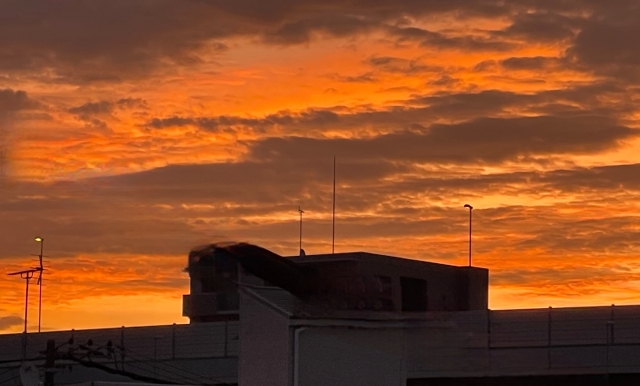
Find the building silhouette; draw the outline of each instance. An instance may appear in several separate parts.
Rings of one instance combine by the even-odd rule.
[[[188,258],[192,292],[184,297],[184,314],[190,317],[191,324],[50,332],[29,335],[28,357],[39,366],[44,366],[42,351],[50,338],[59,346],[55,377],[56,384],[74,384],[84,382],[132,382],[131,375],[137,376],[136,382],[193,385],[239,384],[243,386],[386,385],[632,385],[640,384],[640,306],[622,306],[512,310],[488,310],[488,270],[475,267],[457,267],[360,252],[283,258],[268,251],[245,246],[208,246],[194,250]],[[0,385],[16,385],[21,334],[0,335]]]

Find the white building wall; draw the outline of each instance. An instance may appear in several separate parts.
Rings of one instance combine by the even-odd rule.
[[[400,376],[402,372],[402,364],[400,354],[401,348],[398,331],[378,331],[373,341],[369,331],[343,328],[321,327],[322,328],[300,329],[298,348],[294,361],[297,368],[297,382],[293,386],[324,386],[328,385],[343,386],[399,386],[404,385],[404,379]]]
[[[291,343],[289,328],[289,317],[270,307],[268,302],[258,300],[241,292],[240,297],[240,316],[241,322],[240,339],[239,386],[284,386],[290,384],[290,359]]]
[[[413,378],[481,377],[565,375],[619,373],[640,373],[640,307],[595,307],[587,308],[490,311],[423,314],[421,320],[367,322],[359,321],[293,321],[297,324],[309,324],[308,328],[299,334],[298,351],[298,386],[330,384],[343,385],[396,385]]]

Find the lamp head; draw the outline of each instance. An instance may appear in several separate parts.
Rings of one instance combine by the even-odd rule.
[[[468,204],[463,205],[465,206],[463,207],[468,208],[471,210],[474,208],[470,205]]]
[[[34,241],[35,240],[37,242],[42,242],[43,240],[43,238],[39,237],[35,237]]]

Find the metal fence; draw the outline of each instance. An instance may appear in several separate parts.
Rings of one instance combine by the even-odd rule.
[[[104,346],[110,341],[115,345],[124,347],[126,352],[131,353],[131,357],[136,356],[158,360],[227,357],[238,357],[238,349],[239,325],[237,321],[223,322],[163,325],[159,326],[129,327],[102,329],[76,330],[34,333],[27,334],[27,358],[41,357],[48,339],[55,339],[57,347],[73,338],[74,344],[86,344],[91,340],[93,348]],[[23,334],[0,335],[0,368],[3,362],[21,358]]]
[[[640,372],[640,306],[611,306],[607,307],[560,308],[457,313],[443,317],[442,326],[438,329],[429,328],[411,333],[407,344],[412,350],[407,358],[407,373],[417,372],[435,374],[472,373],[481,373],[486,375],[564,373],[570,374],[591,373]]]

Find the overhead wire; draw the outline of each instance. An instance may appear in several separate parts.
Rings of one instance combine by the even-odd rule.
[[[179,377],[175,377],[171,376],[174,374],[170,374],[170,376],[165,375],[166,374],[161,374],[160,376],[174,383],[179,384],[189,384],[193,383],[191,381],[185,382],[185,379],[180,379]],[[141,371],[145,373],[152,373],[154,369],[150,370],[139,365],[141,363],[137,362],[128,362],[127,364],[128,366],[136,369]],[[155,378],[158,375],[154,375]],[[200,384],[199,382],[196,384]]]
[[[151,383],[162,384],[180,384],[211,385],[224,385],[235,386],[238,384],[232,384],[220,381],[208,382],[180,375],[172,371],[156,367],[147,360],[143,361],[126,362],[127,366],[131,367],[146,373],[153,373],[154,371],[161,371],[165,373],[159,379],[156,375],[150,376],[123,370],[115,369],[101,363],[79,358],[73,355],[63,355],[61,359],[68,359],[87,367],[96,368],[114,374],[122,375],[133,379]],[[143,363],[152,367],[151,369],[142,367]],[[130,350],[127,350],[127,356],[131,358]],[[206,377],[198,376],[207,379]]]
[[[34,361],[39,360],[44,358],[45,357],[41,355],[41,356],[25,359],[20,359],[4,360],[0,361],[0,364],[11,363],[16,363],[26,361]],[[18,365],[17,367],[19,367]]]
[[[62,358],[67,359],[78,363],[83,366],[88,367],[99,369],[108,372],[112,374],[117,374],[121,375],[126,376],[132,379],[150,383],[159,384],[173,384],[176,382],[156,378],[152,377],[145,376],[127,371],[119,370],[111,368],[103,364],[78,358],[72,355],[67,355]]]
[[[19,378],[19,374],[17,374],[5,380],[1,380],[0,383],[0,385],[7,383],[9,383],[13,381],[18,378]],[[2,373],[4,374],[8,373],[6,372]],[[14,368],[13,370],[15,370]]]
[[[6,371],[5,371],[1,373],[0,374],[1,377],[3,375],[11,372],[14,371],[20,367],[21,366],[17,366],[12,368],[11,368]]]
[[[210,380],[216,382],[221,382],[221,384],[225,384],[218,379],[195,373],[178,367],[165,362],[161,362],[164,366],[172,368],[183,373],[188,374],[188,378],[194,379],[190,377],[194,376],[198,378],[203,379]],[[127,349],[128,354],[129,353],[133,352],[135,355],[147,360],[157,362],[154,358],[141,354],[131,349]],[[187,378],[187,376],[184,377]]]
[[[12,383],[20,377],[16,375],[16,376],[13,377],[4,381],[0,381],[0,385],[2,385]]]
[[[139,370],[150,373],[155,371],[169,374],[169,376],[162,374],[164,378],[177,381],[177,383],[200,385],[218,385],[222,386],[229,385],[237,385],[232,383],[224,382],[222,380],[191,373],[201,379],[194,378],[176,373],[173,371],[161,368],[155,363],[151,363],[147,360],[143,361],[138,360],[134,362],[127,362],[127,365],[138,369]],[[143,364],[151,367],[151,369],[142,367]],[[185,370],[184,372],[190,373]],[[175,368],[179,370],[183,369]],[[169,365],[167,366],[174,367]]]

